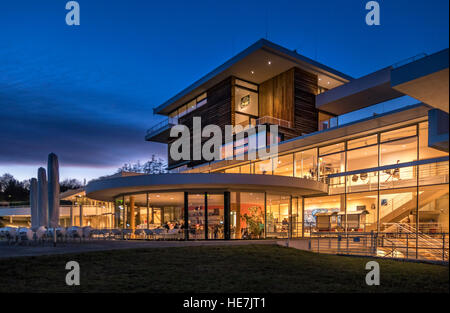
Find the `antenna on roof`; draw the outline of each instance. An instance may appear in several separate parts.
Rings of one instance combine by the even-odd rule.
[[[268,7],[266,7],[266,13],[265,28],[265,39],[268,40],[268,32],[269,24],[268,26],[269,22],[269,18],[268,16],[269,14]]]

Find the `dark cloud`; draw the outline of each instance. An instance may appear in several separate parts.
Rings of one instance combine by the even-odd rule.
[[[93,71],[87,75],[86,70],[67,69],[56,60],[45,62],[39,58],[17,60],[9,55],[3,55],[3,62],[0,65],[0,164],[37,164],[45,160],[49,152],[55,152],[65,165],[92,167],[102,167],[119,166],[125,162],[149,159],[152,153],[165,157],[165,146],[144,141],[145,130],[155,122],[150,105],[143,105],[142,96],[134,96],[130,86],[112,86],[117,83],[114,77],[104,71]],[[39,62],[49,63],[48,67],[41,66]]]

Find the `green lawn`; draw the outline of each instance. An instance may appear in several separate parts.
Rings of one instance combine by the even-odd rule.
[[[26,257],[11,259],[0,259],[0,271],[1,275],[0,292],[177,292],[212,292],[216,293],[229,292],[268,292],[273,293],[320,292],[449,292],[449,275],[448,266],[400,262],[387,260],[379,260],[381,272],[381,286],[366,286],[365,281],[365,265],[370,259],[316,254],[277,246],[261,245],[244,246],[189,247],[140,249],[33,257]],[[79,262],[81,269],[81,285],[74,287],[65,286],[65,263],[71,260]]]

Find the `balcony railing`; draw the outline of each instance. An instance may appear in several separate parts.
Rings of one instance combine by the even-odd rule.
[[[163,130],[164,130],[173,126],[178,125],[178,120],[179,119],[170,117],[156,124],[147,130],[146,135],[146,137],[151,137],[155,135],[156,135]]]
[[[265,116],[256,120],[256,124],[258,125],[269,124],[273,125],[277,125],[284,128],[291,128],[291,123],[292,122],[281,119],[270,116]]]

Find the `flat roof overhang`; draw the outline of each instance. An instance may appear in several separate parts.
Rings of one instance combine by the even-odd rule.
[[[432,106],[448,113],[449,113],[449,48],[399,67],[392,70],[391,79],[392,88]]]
[[[103,201],[113,201],[115,197],[125,194],[133,194],[147,192],[168,192],[221,190],[263,191],[267,191],[283,193],[289,193],[295,195],[325,195],[328,191],[328,185],[317,181],[307,179],[291,177],[271,175],[243,174],[201,173],[173,173],[169,174],[147,175],[111,178],[94,181],[89,183],[86,187],[87,198]]]
[[[313,60],[264,39],[261,39],[254,44],[226,62],[185,89],[164,103],[154,109],[155,114],[167,115],[172,111],[227,78],[233,76],[259,84],[293,67],[297,67],[317,74],[324,88],[333,88],[352,80],[353,78]],[[271,64],[267,64],[270,60]]]
[[[404,96],[402,92],[396,90],[391,87],[391,71],[392,67],[388,67],[381,70],[351,81],[345,84],[329,90],[316,96],[316,108],[323,111],[337,115],[343,114],[367,107],[372,105]]]

